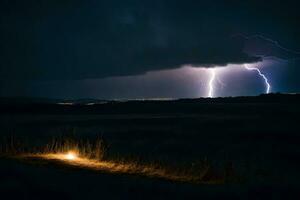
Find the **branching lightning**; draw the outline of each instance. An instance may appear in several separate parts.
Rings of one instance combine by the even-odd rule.
[[[255,34],[257,35],[252,35],[248,36],[243,34],[235,34],[237,35],[233,35],[233,37],[240,36],[247,40],[249,40],[253,38],[258,38],[266,41],[277,47],[279,49],[289,53],[293,53],[295,57],[297,54],[297,58],[300,56],[300,52],[287,48],[283,46],[277,41],[269,38],[263,35]],[[268,94],[271,92],[271,86],[268,79],[259,69],[259,68],[247,65],[248,64],[244,64],[243,67],[249,71],[253,71],[257,72],[259,76],[263,79],[266,87],[265,93]],[[210,79],[208,85],[208,92],[207,97],[212,98],[215,96],[214,91],[214,87],[216,76],[216,71],[215,69],[211,69],[209,70],[211,74]],[[280,58],[274,57],[274,59],[285,60]],[[267,57],[262,55],[263,58],[267,58]]]
[[[211,73],[211,77],[209,81],[209,90],[208,97],[211,98],[214,96],[214,82],[216,74],[215,69],[210,69]]]
[[[247,64],[243,64],[244,68],[249,71],[253,71],[257,72],[259,76],[263,79],[266,87],[265,93],[268,94],[269,94],[271,90],[271,86],[268,79],[259,69],[260,68],[250,66]],[[217,78],[216,75],[216,69],[209,69],[210,74],[210,78],[208,84],[208,92],[207,97],[211,98],[215,97],[214,91],[215,87],[215,82]]]
[[[248,70],[252,71],[256,71],[259,75],[260,76],[263,78],[266,86],[266,93],[268,94],[270,91],[271,87],[269,82],[268,81],[267,77],[262,73],[261,72],[258,68],[254,67],[250,67],[246,64],[244,64],[244,67]]]
[[[237,35],[233,35],[233,37],[240,36],[248,40],[254,38],[259,38],[271,43],[272,44],[278,48],[287,52],[295,54],[300,55],[300,52],[287,48],[283,46],[277,41],[260,34],[251,35],[249,36],[242,34],[235,34]]]

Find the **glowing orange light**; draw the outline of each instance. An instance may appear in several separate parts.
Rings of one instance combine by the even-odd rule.
[[[83,167],[86,169],[104,171],[112,173],[136,174],[143,175],[149,177],[158,177],[175,181],[194,182],[201,182],[206,183],[201,180],[202,177],[194,176],[192,173],[191,175],[187,174],[181,174],[170,172],[163,168],[156,167],[133,163],[127,162],[129,163],[121,163],[110,161],[103,161],[91,159],[78,154],[78,152],[70,151],[66,153],[58,153],[40,154],[36,154],[24,155],[24,157],[35,157],[48,160],[61,160],[66,164],[75,166],[79,167]],[[222,180],[216,180],[221,183]]]
[[[74,152],[69,152],[65,155],[65,159],[70,160],[74,160],[78,157],[77,156]]]

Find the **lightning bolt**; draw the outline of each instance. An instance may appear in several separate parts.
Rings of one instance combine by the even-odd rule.
[[[277,41],[267,37],[263,35],[257,34],[248,36],[243,34],[237,34],[232,36],[235,37],[240,36],[248,40],[253,38],[257,38],[262,39],[272,44],[278,48],[285,51],[289,53],[293,53],[295,55],[300,55],[300,52],[287,48],[283,46]],[[269,82],[267,77],[256,67],[249,66],[246,64],[244,64],[243,67],[249,71],[253,71],[257,72],[259,76],[263,79],[266,87],[265,93],[269,94],[271,90],[271,86]],[[207,97],[212,98],[214,97],[214,84],[216,77],[216,70],[214,69],[210,69],[211,75],[208,86],[209,86],[208,91],[209,89]],[[274,57],[276,59],[282,60],[286,60],[284,59]],[[261,57],[267,58],[267,56],[263,56]],[[273,56],[271,56],[272,57],[273,59]]]
[[[213,84],[215,79],[216,74],[215,69],[210,69],[211,75],[211,77],[209,81],[209,89],[208,96],[209,98],[213,98],[214,94],[214,88]]]
[[[271,87],[266,76],[262,73],[261,72],[258,68],[254,67],[250,67],[246,64],[244,64],[245,69],[246,69],[250,71],[256,71],[259,75],[260,76],[263,78],[266,86],[266,93],[269,94]]]

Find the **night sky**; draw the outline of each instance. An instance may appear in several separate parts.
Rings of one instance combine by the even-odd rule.
[[[116,1],[80,0],[0,0],[0,96],[5,97],[18,96],[77,99],[82,98],[116,99],[155,98],[192,98],[208,96],[210,80],[214,71],[215,77],[213,82],[214,96],[258,95],[265,92],[266,86],[262,77],[255,71],[247,70],[244,66],[257,67],[268,80],[271,86],[271,92],[295,93],[300,91],[300,36],[300,28],[299,24],[300,14],[298,1],[269,1],[253,0],[249,1],[183,0],[122,0]]]

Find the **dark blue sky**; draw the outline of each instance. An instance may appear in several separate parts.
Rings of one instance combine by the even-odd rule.
[[[300,88],[299,74],[300,40],[298,1],[275,1],[270,2],[252,1],[178,1],[174,0],[146,1],[99,1],[59,0],[47,1],[29,0],[25,1],[1,0],[0,5],[0,96],[25,96],[59,98],[103,98],[107,99],[138,98],[174,98],[207,96],[208,84],[211,74],[209,69],[214,68],[217,75],[214,84],[214,92],[216,96],[256,95],[264,92],[264,83],[257,73],[248,71],[243,68],[244,63],[260,68],[272,84],[272,92],[299,92]]]

